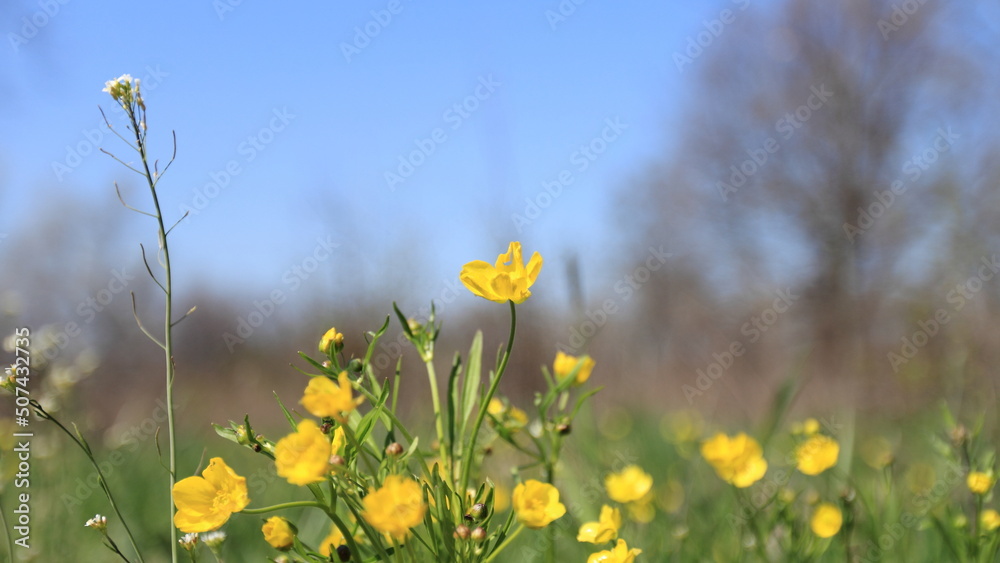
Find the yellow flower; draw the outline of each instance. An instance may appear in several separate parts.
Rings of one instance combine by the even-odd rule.
[[[583,524],[580,528],[577,538],[578,542],[585,542],[599,544],[607,543],[616,539],[618,530],[621,525],[621,515],[619,509],[604,505],[601,509],[599,520],[596,522],[588,522]]]
[[[740,433],[731,438],[723,433],[719,433],[712,438],[702,443],[701,452],[706,461],[713,466],[720,478],[740,488],[748,487],[762,478],[766,472],[767,464],[762,455],[762,450],[758,442],[744,433]]]
[[[529,420],[528,415],[522,410],[512,405],[505,404],[500,398],[493,398],[488,405],[487,412],[492,415],[503,428],[510,432],[516,432],[528,424]]]
[[[528,528],[537,529],[543,528],[566,513],[566,508],[559,500],[559,492],[553,485],[533,480],[529,480],[517,485],[514,490],[512,499],[514,510],[519,521]]]
[[[1000,513],[993,509],[986,509],[981,515],[981,521],[982,529],[987,532],[990,532],[1000,528]]]
[[[337,548],[342,545],[346,545],[346,541],[340,530],[336,525],[332,525],[330,533],[322,541],[319,548],[321,554],[327,557],[336,552]]]
[[[580,366],[574,385],[580,385],[584,383],[588,380],[595,365],[595,361],[587,355],[579,357],[568,355],[558,350],[553,366],[553,371],[557,380],[562,380],[569,376],[579,363]]]
[[[798,470],[807,475],[817,475],[836,464],[839,453],[839,445],[837,441],[824,435],[815,434],[797,447],[795,452]]]
[[[843,519],[840,509],[836,506],[830,503],[821,503],[815,509],[810,522],[810,526],[814,534],[822,538],[829,538],[837,534],[841,527]]]
[[[653,481],[651,476],[635,465],[631,465],[619,472],[606,475],[605,484],[609,497],[613,500],[620,503],[627,503],[643,499],[652,489]]]
[[[338,426],[335,430],[331,445],[331,449],[330,451],[331,455],[339,455],[346,442],[346,437],[342,426]]]
[[[642,553],[642,549],[629,549],[624,540],[618,539],[616,546],[611,550],[607,550],[592,554],[588,559],[588,563],[633,563],[637,555]]]
[[[986,495],[992,487],[994,483],[994,479],[989,474],[981,472],[974,472],[969,472],[967,479],[967,486],[972,493],[980,495]]]
[[[380,489],[372,491],[363,499],[364,517],[372,526],[381,532],[387,533],[399,540],[405,539],[409,534],[409,530],[422,522],[427,508],[420,485],[412,479],[398,475],[389,475]]]
[[[295,532],[288,521],[281,517],[275,516],[268,519],[262,527],[262,532],[266,541],[273,547],[280,550],[284,550],[288,549],[294,544]]]
[[[279,440],[275,446],[275,461],[277,474],[295,485],[306,485],[324,480],[330,471],[329,461],[331,454],[331,442],[313,420],[305,419],[298,424],[297,431]]]
[[[511,301],[517,304],[523,303],[531,294],[529,288],[535,281],[542,267],[543,261],[539,253],[535,251],[526,267],[523,261],[521,243],[516,241],[510,243],[507,253],[498,256],[495,266],[479,260],[465,264],[460,274],[460,280],[474,294],[494,302],[503,303]]]
[[[177,508],[174,518],[175,527],[186,533],[197,533],[210,531],[219,528],[228,520],[232,513],[242,511],[249,503],[246,479],[238,475],[226,465],[222,458],[211,458],[209,466],[202,472],[202,477],[195,476],[189,477],[175,483],[173,490],[174,502]]]
[[[319,351],[325,354],[329,353],[330,343],[334,344],[334,350],[338,351],[343,347],[344,335],[336,330],[336,328],[330,328],[322,337],[319,343]]]
[[[346,371],[342,371],[339,375],[337,384],[325,376],[312,377],[300,402],[312,415],[319,417],[332,417],[343,421],[343,413],[347,413],[353,410],[364,401],[364,397],[352,398],[352,387]]]
[[[860,450],[860,456],[865,463],[876,470],[881,470],[893,462],[894,458],[893,449],[891,443],[885,438],[881,436],[873,436],[866,439],[862,444]]]

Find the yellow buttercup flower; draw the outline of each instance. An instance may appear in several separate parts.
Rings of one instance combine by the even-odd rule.
[[[807,475],[817,475],[836,464],[839,453],[839,445],[837,441],[827,436],[819,434],[815,434],[798,446],[795,453],[798,470]]]
[[[810,522],[810,526],[814,534],[822,538],[829,538],[837,534],[841,527],[843,520],[842,512],[838,507],[830,503],[821,503],[815,508]]]
[[[860,456],[865,463],[872,468],[880,471],[893,462],[894,458],[892,444],[885,438],[881,436],[873,436],[864,440],[860,448]]]
[[[280,550],[286,550],[293,546],[296,533],[286,518],[275,516],[268,519],[262,527],[262,532],[266,541],[273,547]]]
[[[601,509],[599,520],[595,522],[588,522],[583,524],[580,528],[577,538],[578,542],[585,542],[599,544],[607,543],[616,539],[618,530],[621,525],[621,515],[619,509],[604,505]]]
[[[226,465],[222,458],[211,458],[209,465],[202,473],[201,477],[195,476],[189,477],[175,483],[173,490],[174,501],[177,511],[174,516],[175,526],[184,533],[197,533],[210,531],[219,528],[228,520],[232,513],[242,511],[249,503],[246,479],[238,475]]]
[[[510,432],[516,432],[528,424],[529,420],[528,416],[526,412],[512,405],[505,404],[504,401],[498,398],[492,398],[487,407],[487,412],[492,415],[503,428]]]
[[[605,484],[609,497],[613,500],[620,503],[627,503],[641,500],[652,490],[653,478],[636,465],[630,465],[619,472],[606,475]]]
[[[633,563],[637,555],[641,554],[643,550],[635,548],[629,549],[625,541],[619,538],[616,545],[612,550],[607,550],[592,554],[588,559],[588,563]]]
[[[701,450],[702,455],[706,460],[716,471],[720,478],[740,488],[748,487],[762,478],[766,472],[767,464],[762,455],[762,450],[758,442],[744,433],[740,433],[731,438],[719,432],[716,436],[702,443]]]
[[[363,499],[364,517],[372,526],[381,532],[389,534],[400,541],[409,536],[409,530],[422,522],[427,508],[420,485],[412,479],[398,475],[389,475],[380,489],[372,491]]]
[[[980,520],[983,531],[991,532],[1000,528],[1000,513],[993,509],[986,509],[981,515]]]
[[[307,419],[300,422],[297,427],[297,431],[279,440],[275,446],[275,461],[277,474],[295,485],[306,485],[324,480],[330,471],[331,442],[314,421]]]
[[[558,351],[553,366],[553,371],[555,376],[558,380],[562,380],[569,376],[579,363],[580,367],[577,373],[574,385],[580,385],[584,383],[588,380],[595,365],[595,361],[588,356],[577,357],[566,354],[562,351]]]
[[[980,495],[984,495],[990,491],[994,484],[994,480],[989,474],[976,471],[968,473],[967,480],[967,486],[972,493]]]
[[[353,398],[353,390],[346,371],[341,371],[336,384],[326,376],[320,376],[312,377],[300,402],[312,415],[319,417],[332,417],[340,420],[344,420],[344,414],[353,410],[364,401],[364,396]]]
[[[517,485],[514,490],[512,499],[514,510],[519,521],[528,528],[537,529],[543,528],[566,513],[566,508],[559,500],[559,490],[550,484],[540,482],[536,480],[529,480]]]
[[[507,253],[498,256],[495,266],[479,260],[465,264],[460,274],[460,280],[473,294],[498,303],[504,303],[509,300],[517,304],[523,303],[531,294],[529,288],[535,281],[542,267],[543,261],[539,253],[535,251],[526,267],[523,261],[521,243],[516,241],[510,243]]]
[[[325,354],[329,352],[330,345],[333,344],[335,352],[343,348],[344,335],[336,330],[336,328],[330,328],[321,338],[318,348],[320,352]]]

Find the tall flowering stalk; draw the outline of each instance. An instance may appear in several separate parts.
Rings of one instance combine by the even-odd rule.
[[[165,273],[162,284],[153,272],[146,257],[145,249],[141,246],[143,261],[150,276],[165,294],[164,331],[162,340],[153,335],[143,324],[136,309],[135,296],[132,292],[133,313],[139,327],[146,336],[163,349],[165,361],[169,472],[168,476],[170,493],[169,518],[173,521],[174,511],[173,491],[176,478],[176,467],[174,409],[172,390],[175,373],[172,328],[192,312],[193,308],[180,319],[174,320],[173,313],[172,271],[168,243],[168,236],[173,227],[186,217],[186,213],[170,229],[166,229],[156,188],[159,181],[176,157],[176,134],[173,135],[173,155],[161,172],[155,162],[151,170],[149,163],[146,140],[146,109],[140,88],[140,81],[127,74],[107,82],[103,91],[109,93],[123,111],[128,121],[127,128],[134,138],[134,143],[117,132],[102,111],[107,126],[121,139],[140,155],[141,170],[101,149],[107,154],[134,172],[144,177],[151,193],[154,209],[152,213],[140,210],[127,204],[122,196],[116,182],[115,186],[119,199],[126,208],[155,219],[158,227],[158,242],[159,246],[158,261]],[[174,562],[178,561],[178,545],[177,530],[171,525],[171,555]]]

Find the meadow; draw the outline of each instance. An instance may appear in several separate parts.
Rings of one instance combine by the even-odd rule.
[[[92,161],[116,166],[103,199],[64,189],[1,236],[0,343],[0,515],[0,561],[22,562],[578,562],[1000,562],[1000,501],[997,497],[997,275],[996,132],[982,117],[993,93],[997,30],[983,10],[921,2],[722,2],[709,13],[648,3],[641,15],[600,3],[562,2],[541,14],[532,6],[481,6],[475,21],[395,0],[362,10],[351,41],[340,44],[343,67],[318,68],[312,54],[328,36],[324,16],[352,28],[340,9],[310,17],[215,1],[213,22],[194,11],[170,15],[140,60],[175,49],[177,32],[197,37],[185,62],[106,81],[100,111],[68,145],[55,133],[43,145],[60,149],[51,170],[57,181],[99,184]],[[632,94],[641,90],[684,116],[662,148]],[[482,39],[491,33],[506,60],[478,59],[459,83],[437,61],[483,51]],[[284,20],[293,57],[254,50]],[[75,4],[31,25],[41,41],[77,11]],[[242,70],[206,77],[203,56],[244,44],[218,65]],[[681,75],[693,86],[688,100],[658,91]],[[647,42],[669,30],[680,47],[671,55]],[[632,51],[606,29],[614,23],[628,27]],[[94,6],[80,22],[101,22],[106,14]],[[673,26],[675,9],[696,26]],[[121,234],[145,228],[137,244]],[[561,115],[573,99],[585,110]]]

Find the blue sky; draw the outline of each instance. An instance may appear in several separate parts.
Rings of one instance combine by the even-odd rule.
[[[645,255],[645,246],[620,251],[614,211],[617,191],[642,174],[672,141],[686,84],[698,59],[681,73],[671,57],[725,7],[738,14],[745,2],[690,3],[582,1],[451,4],[379,0],[353,3],[297,2],[282,4],[229,0],[175,3],[51,1],[54,15],[44,15],[45,2],[21,1],[4,8],[0,123],[8,133],[0,141],[0,203],[18,212],[7,230],[29,229],[31,214],[62,193],[97,202],[115,198],[111,182],[117,179],[137,206],[148,200],[135,176],[92,147],[98,145],[127,160],[129,150],[102,127],[97,105],[109,110],[113,103],[101,90],[105,81],[127,72],[142,78],[148,107],[151,151],[166,161],[171,128],[178,133],[178,159],[160,186],[168,220],[190,207],[198,212],[175,232],[173,247],[182,278],[224,289],[238,284],[248,296],[279,284],[283,274],[312,254],[321,240],[335,242],[334,259],[320,269],[352,272],[352,284],[376,283],[381,273],[399,264],[414,269],[412,291],[431,295],[469,259],[493,259],[512,240],[522,240],[527,251],[540,250],[553,264],[572,251],[579,252],[585,277],[616,279],[615,254]],[[561,176],[568,181],[555,198],[548,199],[542,185]],[[131,221],[127,232],[146,237],[153,225]],[[419,165],[400,170],[400,159]],[[402,182],[387,180],[387,173],[399,174]],[[69,148],[89,153],[76,159]]]

